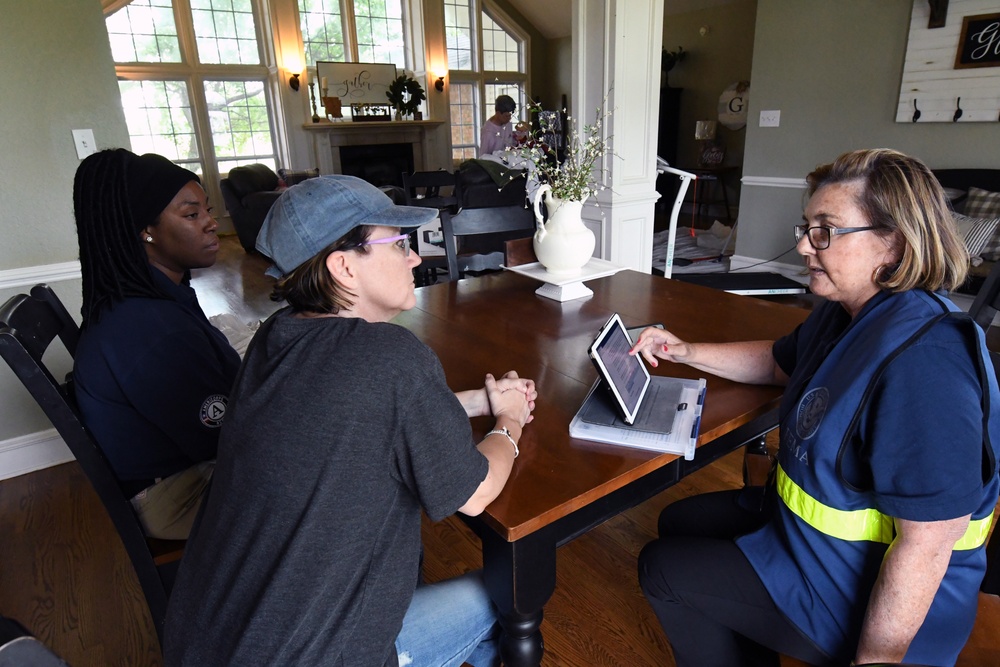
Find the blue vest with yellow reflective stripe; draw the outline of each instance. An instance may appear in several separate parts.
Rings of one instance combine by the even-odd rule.
[[[846,661],[853,657],[868,599],[884,555],[895,534],[893,518],[878,511],[864,473],[865,465],[855,450],[856,429],[881,373],[894,357],[943,320],[957,322],[975,341],[980,353],[977,365],[984,391],[984,424],[991,424],[995,442],[1000,435],[1000,395],[981,331],[950,302],[920,290],[880,296],[848,327],[819,366],[781,426],[777,490],[780,498],[776,517],[761,530],[737,540],[781,611],[832,658]],[[978,588],[985,569],[984,543],[999,488],[993,445],[987,436],[983,448],[984,499],[973,515],[970,528],[955,548],[949,568],[925,622],[906,655],[907,661],[925,664],[948,664],[954,660],[974,622]]]

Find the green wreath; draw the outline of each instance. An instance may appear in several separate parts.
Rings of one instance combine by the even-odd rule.
[[[404,74],[396,78],[393,82],[389,84],[386,96],[392,106],[403,114],[411,115],[419,109],[420,103],[426,99],[425,92],[421,85],[414,79]]]

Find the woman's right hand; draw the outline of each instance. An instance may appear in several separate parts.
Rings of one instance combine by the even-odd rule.
[[[503,417],[513,420],[519,427],[523,427],[526,423],[532,419],[531,410],[531,405],[525,392],[516,388],[501,388],[492,374],[487,374],[485,380],[485,386],[492,414],[498,421]]]
[[[692,355],[692,345],[680,339],[669,331],[655,327],[647,327],[642,332],[630,351],[630,355],[640,354],[654,368],[658,366],[658,359],[662,359],[677,363],[689,363]]]

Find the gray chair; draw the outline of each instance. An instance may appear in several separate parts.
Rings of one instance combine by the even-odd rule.
[[[455,215],[450,214],[446,209],[441,212],[442,227],[450,281],[459,280],[462,272],[457,247],[457,238],[486,234],[503,234],[503,241],[531,236],[534,232],[535,224],[533,212],[521,206],[503,206],[488,208],[465,208]]]
[[[60,658],[19,623],[11,619],[0,616],[0,667],[69,667],[67,663]]]
[[[1000,308],[1000,262],[996,262],[991,269],[984,283],[977,293],[969,312],[970,316],[982,327],[984,331],[988,331],[995,316]]]
[[[56,380],[41,359],[51,343],[58,337],[71,356],[75,354],[80,329],[48,285],[40,284],[32,288],[31,293],[14,295],[0,309],[0,355],[18,377],[41,408],[77,460],[103,504],[124,545],[142,589],[161,643],[168,596],[182,555],[184,542],[147,538],[129,500],[119,485],[117,477],[96,441],[82,423],[74,398],[72,380],[61,383]]]

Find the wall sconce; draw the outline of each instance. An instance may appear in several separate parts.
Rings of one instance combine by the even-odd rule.
[[[434,88],[439,92],[443,92],[444,88],[444,75],[438,76],[434,84]]]
[[[300,73],[297,72],[292,74],[288,80],[288,84],[293,91],[299,91],[300,87]]]
[[[700,36],[704,38],[705,37],[711,32],[711,27],[707,25],[704,25],[700,27],[699,32]]]

